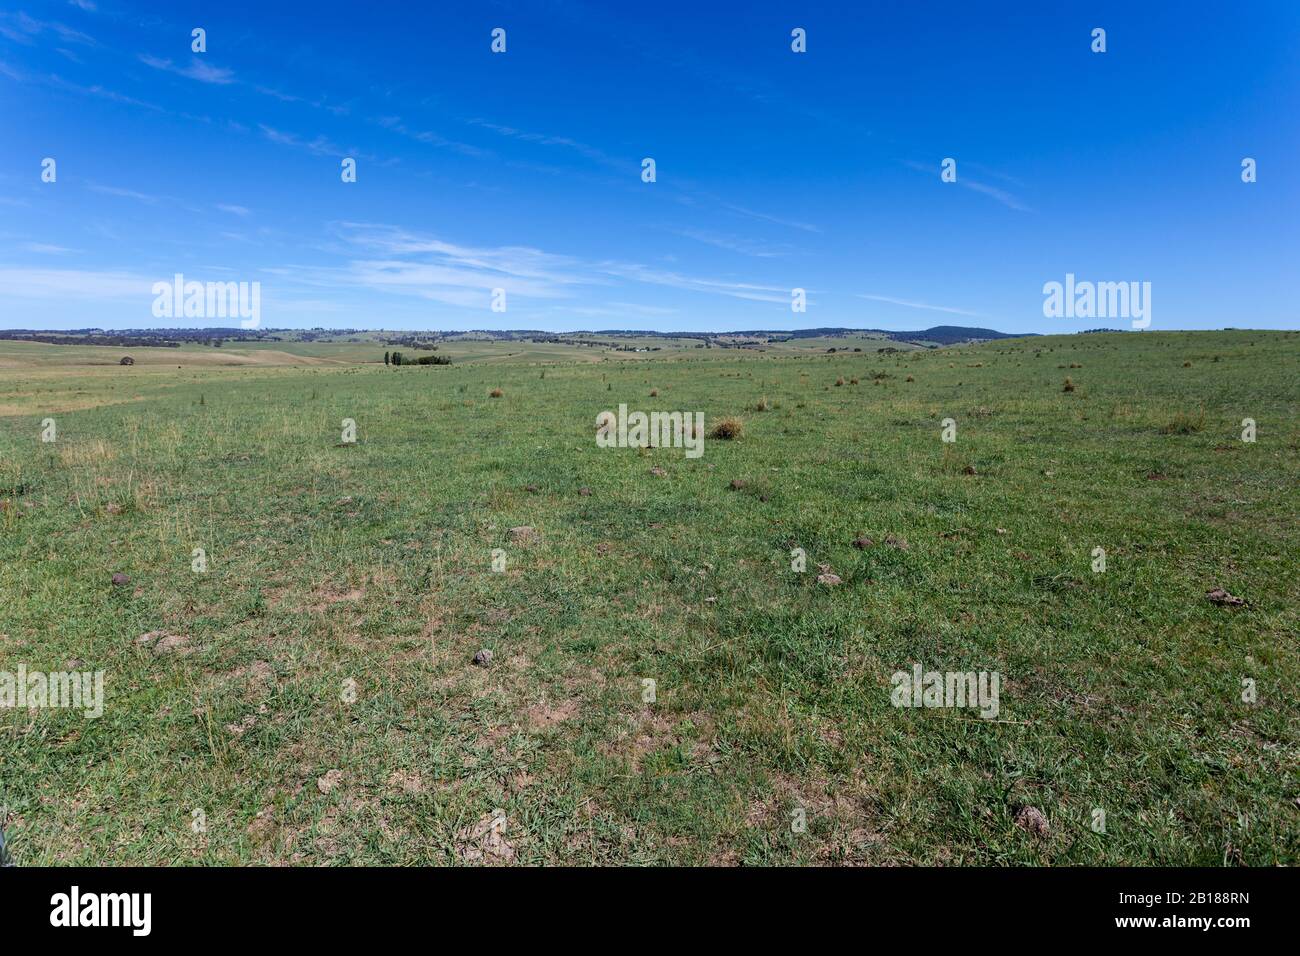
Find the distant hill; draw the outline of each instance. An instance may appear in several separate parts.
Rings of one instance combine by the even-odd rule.
[[[827,327],[792,330],[745,330],[718,332],[666,332],[623,330],[600,330],[590,334],[613,336],[651,336],[673,338],[705,338],[726,337],[785,338],[793,339],[835,337],[848,335],[869,334],[906,342],[928,342],[946,344],[969,341],[1009,338],[1031,333],[1003,333],[992,329],[952,326],[937,326],[922,331],[895,331],[880,329],[837,327]]]
[[[1018,337],[1026,333],[1003,333],[992,329],[954,326],[936,326],[920,332],[889,332],[885,333],[895,340],[904,341],[919,341],[934,342],[945,345],[968,341],[1000,339]]]
[[[413,348],[430,348],[439,340],[460,340],[560,342],[577,337],[684,339],[702,342],[747,339],[765,342],[866,335],[901,342],[931,345],[950,345],[956,343],[1019,337],[991,329],[954,326],[938,326],[919,331],[895,331],[880,329],[829,327],[789,330],[712,331],[587,330],[555,333],[536,330],[391,331],[346,329],[271,329],[247,330],[230,327],[104,330],[100,329],[57,330],[0,330],[0,339],[65,344],[131,346],[161,345],[173,347],[185,343],[220,346],[224,342],[255,342],[370,341]]]

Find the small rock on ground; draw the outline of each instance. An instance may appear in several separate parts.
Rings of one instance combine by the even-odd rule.
[[[316,780],[316,785],[320,793],[327,794],[330,792],[341,782],[343,775],[342,771],[338,769],[332,769]]]
[[[828,586],[835,586],[842,583],[842,579],[831,570],[830,565],[826,564],[818,564],[820,573],[817,578],[817,583]]]
[[[1245,604],[1245,599],[1234,596],[1222,588],[1217,587],[1205,593],[1208,600],[1215,604],[1223,606],[1241,606]]]
[[[1035,836],[1044,839],[1050,835],[1050,826],[1046,817],[1038,808],[1031,806],[1024,806],[1017,813],[1014,819],[1015,824]]]

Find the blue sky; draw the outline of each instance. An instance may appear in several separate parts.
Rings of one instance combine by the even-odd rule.
[[[1043,318],[1043,284],[1073,273],[1081,280],[1151,282],[1151,328],[1300,328],[1295,282],[1300,260],[1300,5],[1290,0],[1250,3],[575,3],[132,3],[121,0],[5,0],[0,10],[0,328],[147,327],[233,323],[154,319],[152,284],[181,272],[190,281],[260,281],[263,327],[477,328],[718,330],[839,326],[917,329],[943,324],[1055,333],[1127,322]],[[807,313],[792,314],[790,289],[807,289]],[[341,158],[356,158],[357,182],[340,182]],[[1258,182],[1241,182],[1242,158],[1257,159]],[[207,53],[191,53],[192,28],[207,30]],[[807,53],[791,52],[792,28],[807,30]],[[957,183],[941,182],[940,161],[957,160]],[[1107,30],[1105,54],[1090,51],[1092,28]],[[655,158],[657,182],[641,182],[642,158]],[[494,27],[506,29],[506,53],[490,52]],[[43,158],[57,160],[57,182],[41,182]],[[491,311],[491,289],[505,288],[507,312]]]

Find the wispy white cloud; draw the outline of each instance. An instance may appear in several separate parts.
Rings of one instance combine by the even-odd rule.
[[[312,140],[306,140],[292,133],[282,131],[259,123],[259,128],[269,140],[278,144],[303,149],[320,156],[342,157],[348,155],[341,148],[323,136],[318,136]]]
[[[80,43],[89,46],[97,46],[97,41],[89,35],[56,21],[44,21],[35,19],[22,12],[15,13],[0,13],[0,34],[12,41],[28,45],[32,44],[35,38],[46,33],[53,33],[65,42]]]
[[[972,317],[983,318],[988,317],[980,313],[952,307],[940,306],[918,301],[901,299],[891,297],[867,294],[857,294],[858,298],[916,309],[926,310]]]
[[[959,182],[967,188],[989,196],[1011,209],[1023,212],[1030,212],[1034,210],[1008,191],[980,182],[959,178]]]
[[[980,181],[970,179],[958,174],[957,184],[966,188],[980,193],[994,199],[1010,209],[1023,212],[1035,211],[1011,192]],[[903,164],[914,170],[932,175],[938,180],[940,169],[937,164],[928,164],[906,159]],[[978,169],[1009,182],[1020,183],[1012,177],[997,173],[975,163],[967,163],[964,167]]]
[[[968,162],[964,165],[969,169],[974,169],[981,174],[985,176],[994,178],[1018,187],[1024,188],[1026,184],[1024,181],[1014,176],[1003,171],[980,164],[972,162]]]
[[[70,248],[54,244],[34,242],[26,242],[22,247],[27,251],[40,254],[46,254],[59,255],[79,251]]]
[[[139,60],[152,68],[174,73],[203,83],[223,85],[235,82],[233,71],[213,66],[198,58],[192,58],[188,66],[177,65],[171,59],[163,59],[140,53]]]
[[[680,272],[657,269],[634,263],[605,262],[596,266],[600,271],[608,275],[648,284],[670,287],[682,290],[715,294],[747,300],[789,304],[790,298],[790,288],[684,275]]]
[[[789,303],[789,288],[721,278],[701,277],[629,262],[584,259],[525,246],[468,246],[386,224],[343,222],[332,224],[334,240],[328,248],[347,260],[340,266],[279,266],[263,270],[294,285],[310,289],[349,289],[416,297],[449,305],[468,308],[488,308],[492,289],[504,288],[509,298],[519,297],[528,300],[559,300],[576,298],[583,290],[631,282],[754,301]],[[672,313],[674,308],[656,314],[653,307],[622,303],[614,303],[613,315],[620,310],[648,315]]]
[[[39,78],[38,82],[69,92],[103,99],[122,104],[136,106],[157,112],[167,112],[163,108],[154,104],[131,97],[106,88],[98,84],[85,86],[65,80],[56,74],[52,74],[47,77]]]
[[[639,167],[639,161],[619,160],[597,148],[568,137],[527,131],[477,118],[468,121],[469,125],[485,129],[504,137],[545,146],[558,146],[572,151],[601,164],[624,171]]]
[[[246,217],[250,215],[251,211],[247,208],[239,205],[219,203],[214,206],[218,210],[242,217]]]
[[[417,296],[447,304],[468,307],[487,306],[492,289],[505,287],[507,294],[536,299],[558,298],[569,294],[570,287],[592,281],[574,272],[576,260],[523,246],[475,247],[460,245],[392,226],[362,223],[338,223],[335,231],[345,247],[359,253],[341,270],[330,270],[327,279],[378,291]]]
[[[764,258],[773,258],[787,254],[789,247],[783,244],[779,245],[746,238],[694,229],[679,230],[677,235],[720,248],[753,257]]]
[[[624,182],[639,183],[641,156],[622,158],[614,156],[599,148],[568,136],[529,131],[479,118],[465,121],[470,125],[517,141],[568,150],[618,173]],[[689,181],[678,178],[674,187],[662,186],[666,191],[677,190],[672,194],[675,201],[690,206],[702,203],[715,205],[737,216],[817,234],[822,230],[814,224],[781,217],[729,202],[693,186]],[[743,240],[731,245],[721,245],[727,237],[714,234],[708,238],[696,234],[692,238],[750,255],[780,255],[769,246],[765,252],[753,251],[758,245],[742,248]],[[575,173],[571,168],[512,159],[506,165],[559,175]]]
[[[68,269],[18,268],[0,267],[0,289],[5,297],[46,300],[81,299],[127,299],[139,297],[145,307],[145,315],[152,298],[151,287],[160,277],[148,277],[127,272]]]
[[[170,196],[152,194],[130,189],[91,182],[86,185],[90,190],[101,194],[131,200],[153,206],[162,204],[197,214],[205,210],[185,200]]]
[[[809,223],[785,219],[731,203],[724,203],[724,208],[733,213],[750,218],[777,224],[783,226],[813,233],[818,233],[822,230],[815,225]]]
[[[129,198],[152,205],[163,201],[164,197],[144,193],[133,190],[117,187],[101,185],[92,183],[87,187],[96,192],[121,198]]]
[[[154,104],[121,94],[97,84],[86,86],[69,81],[57,74],[27,74],[8,63],[0,61],[0,74],[20,83],[40,85],[71,93],[99,98],[123,104],[136,106],[157,112],[167,112],[161,107]],[[77,63],[81,61],[68,51],[59,50]]]
[[[491,155],[490,151],[468,144],[449,139],[432,131],[411,129],[398,116],[383,116],[375,119],[376,124],[420,143],[454,150],[468,156],[479,158]]]

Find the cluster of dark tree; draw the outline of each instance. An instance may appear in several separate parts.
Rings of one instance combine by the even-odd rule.
[[[430,355],[420,356],[409,360],[404,358],[401,352],[394,351],[390,352],[385,352],[384,361],[386,365],[451,365],[452,361],[449,357],[440,355]]]
[[[226,341],[249,342],[282,341],[281,337],[267,334],[259,330],[244,330],[228,327],[187,329],[130,329],[118,330],[84,329],[48,332],[18,329],[0,330],[0,339],[37,342],[60,345],[89,345],[127,348],[152,347],[177,348],[186,343],[221,347]],[[302,341],[311,340],[303,336]]]
[[[354,335],[363,330],[351,329],[328,329],[321,327],[314,327],[310,329],[296,332],[296,337],[299,341],[310,342],[321,340],[332,339],[341,335]],[[283,340],[278,337],[271,337],[277,341]],[[348,341],[359,341],[353,338]]]
[[[440,341],[441,337],[437,332],[426,336],[411,335],[405,336],[388,336],[383,339],[383,344],[391,346],[400,346],[420,350],[436,350],[437,346],[433,343]]]
[[[177,341],[122,335],[105,335],[89,333],[73,332],[65,334],[44,334],[17,330],[13,331],[0,331],[0,339],[35,342],[46,344],[65,345],[96,345],[120,347],[140,347],[145,346],[178,348],[181,344]]]

